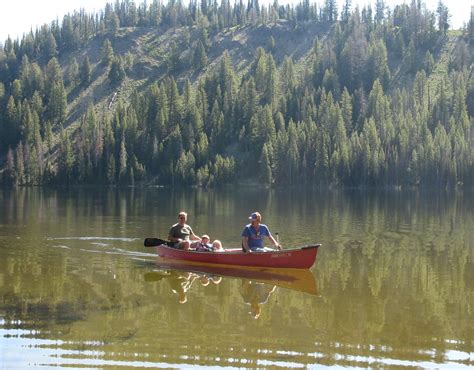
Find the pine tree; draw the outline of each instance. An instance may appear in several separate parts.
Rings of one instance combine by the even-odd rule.
[[[109,35],[113,37],[117,35],[119,27],[120,27],[120,21],[118,17],[115,12],[112,11],[107,14],[107,11],[106,14],[106,27]]]
[[[195,48],[193,55],[193,65],[195,72],[199,71],[203,69],[207,66],[208,62],[208,60],[205,49],[201,41],[198,41],[197,45]]]
[[[4,113],[4,119],[0,123],[2,123],[1,130],[0,142],[4,145],[5,148],[9,145],[15,146],[20,139],[20,123],[21,117],[20,104],[17,105],[12,95],[7,99],[6,110]]]
[[[254,63],[255,65],[255,82],[256,88],[259,93],[264,93],[268,79],[267,78],[268,75],[267,56],[265,52],[262,48],[258,48]]]
[[[352,98],[347,89],[348,88],[344,88],[344,89],[341,96],[341,104],[340,102],[342,114],[345,127],[348,134],[351,134],[354,129],[354,127],[352,119],[353,111],[352,102]]]
[[[88,56],[86,56],[83,60],[79,73],[80,73],[80,83],[84,86],[86,86],[90,84],[92,76],[90,61]]]
[[[118,174],[120,182],[124,182],[126,180],[127,168],[127,162],[128,156],[126,147],[125,138],[123,135],[120,146],[119,163],[119,174]]]
[[[16,100],[20,100],[23,96],[23,87],[21,81],[17,79],[16,78],[13,82],[11,90],[11,96]]]
[[[280,75],[280,80],[282,84],[282,93],[285,94],[292,93],[296,85],[296,76],[295,76],[293,60],[289,56],[285,56],[282,67],[282,71]]]
[[[27,151],[25,153],[25,165],[26,183],[29,185],[38,185],[41,181],[41,174],[37,150],[36,152],[36,147],[32,145],[28,145]]]
[[[375,7],[375,15],[374,19],[377,24],[381,24],[385,17],[385,1],[383,0],[376,0]]]
[[[119,83],[125,79],[126,75],[121,58],[114,58],[113,62],[112,62],[110,70],[108,76],[109,80],[113,83]]]
[[[17,147],[15,153],[15,161],[14,168],[16,169],[15,178],[15,183],[18,185],[24,185],[25,183],[25,174],[24,155],[23,144],[24,143],[20,142]]]
[[[169,111],[169,120],[171,124],[175,124],[180,122],[182,118],[183,110],[183,105],[182,98],[180,94],[175,80],[172,78],[168,79],[167,88],[168,93]]]
[[[448,136],[444,127],[438,124],[435,130],[434,139],[434,143],[435,151],[434,155],[436,176],[436,180],[439,187],[444,187],[448,184],[448,180],[450,176],[451,162],[451,145]]]
[[[46,124],[44,136],[46,141],[48,150],[51,151],[51,150],[53,146],[53,135],[51,123],[50,121],[47,121]]]
[[[224,114],[220,109],[217,100],[213,103],[213,106],[210,117],[210,141],[217,152],[221,151],[224,147],[226,143],[225,141],[224,120]]]
[[[429,50],[427,50],[423,62],[423,67],[426,73],[427,74],[429,75],[432,71],[434,67],[435,63],[434,59],[432,55]]]
[[[15,169],[15,161],[13,151],[10,146],[7,153],[6,161],[6,165],[4,174],[3,178],[3,182],[7,185],[14,185],[15,183]]]
[[[272,172],[269,151],[267,144],[263,144],[262,150],[259,163],[260,165],[260,175],[262,183],[267,185],[271,185],[272,181]]]
[[[262,103],[270,105],[272,108],[272,112],[276,108],[279,96],[279,91],[278,82],[279,78],[277,69],[276,64],[272,56],[273,55],[268,55],[267,62],[267,72],[265,88],[263,95]]]
[[[266,105],[265,107],[258,109],[252,118],[250,124],[250,139],[252,144],[253,150],[255,154],[261,153],[262,148],[265,143],[273,143],[276,138],[275,126],[272,115],[270,106]]]
[[[198,136],[197,143],[195,146],[195,151],[194,156],[196,160],[196,165],[199,167],[203,165],[208,162],[209,158],[210,151],[209,150],[209,143],[207,135],[203,132],[201,132]]]
[[[45,90],[46,98],[49,99],[54,84],[57,83],[63,82],[63,76],[61,66],[56,58],[52,58],[48,63],[45,69]]]
[[[64,122],[66,118],[67,114],[67,99],[65,89],[63,84],[61,79],[61,81],[53,84],[51,91],[50,97],[46,111],[48,119],[54,124],[60,124]]]
[[[351,12],[351,0],[345,0],[342,11],[341,16],[341,21],[344,23],[348,23],[350,14]]]
[[[57,48],[57,44],[56,40],[54,36],[51,32],[48,32],[48,34],[42,46],[43,57],[47,60],[57,56],[58,53]]]
[[[108,158],[107,167],[107,180],[109,184],[114,184],[115,182],[115,176],[116,170],[115,159],[113,154],[110,154]]]
[[[61,30],[61,35],[62,47],[67,50],[67,49],[72,50],[78,46],[79,40],[79,36],[74,28],[72,18],[69,14],[64,16],[62,25]]]
[[[103,65],[108,66],[114,61],[114,51],[112,47],[112,45],[109,39],[107,37],[103,43],[101,50],[101,61]]]
[[[75,162],[75,158],[73,149],[71,141],[69,136],[63,128],[60,135],[61,136],[60,141],[60,151],[59,172],[60,176],[64,179],[67,184],[70,184],[73,178],[73,173]]]
[[[337,1],[335,0],[325,0],[325,3],[322,11],[323,13],[323,19],[328,22],[335,22],[337,19],[338,10],[337,7]]]
[[[76,58],[73,58],[68,68],[66,78],[66,83],[73,88],[74,88],[79,81],[79,66],[77,62]]]
[[[295,184],[299,182],[300,174],[300,164],[301,162],[297,143],[296,136],[291,133],[295,126],[289,124],[289,138],[287,156],[285,167],[285,172],[288,174],[287,177],[289,181],[289,184]]]
[[[449,14],[449,10],[442,0],[439,0],[437,8],[438,20],[438,28],[441,33],[446,34],[448,29],[449,29],[449,22],[451,15]]]

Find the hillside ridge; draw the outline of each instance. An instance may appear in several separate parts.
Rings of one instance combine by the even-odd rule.
[[[100,14],[75,13],[19,40],[7,40],[0,51],[0,159],[3,163],[0,182],[7,185],[64,184],[143,184],[215,186],[238,181],[273,186],[301,185],[322,186],[426,186],[433,184],[438,187],[470,186],[474,183],[473,148],[474,83],[473,79],[474,35],[472,21],[466,29],[451,32],[442,7],[437,14],[420,10],[415,3],[399,5],[389,11],[385,8],[372,13],[370,8],[345,9],[339,14],[331,1],[321,5],[306,2],[292,6],[260,6],[255,2],[231,6],[224,2],[219,5],[168,3],[138,4],[124,1],[107,7]]]

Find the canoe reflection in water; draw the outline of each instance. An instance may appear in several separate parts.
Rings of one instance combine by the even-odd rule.
[[[162,263],[158,263],[155,271],[145,273],[145,281],[157,281],[165,278],[168,282],[173,292],[178,295],[178,299],[180,303],[187,303],[187,293],[193,284],[199,283],[204,286],[211,284],[219,284],[223,278],[241,278],[241,294],[245,303],[250,305],[250,315],[255,318],[260,317],[261,305],[266,303],[271,295],[275,290],[277,286],[314,295],[319,295],[317,285],[313,274],[309,270],[295,269],[282,269],[268,268],[220,266],[208,264],[196,263],[184,263],[175,261],[167,261]]]

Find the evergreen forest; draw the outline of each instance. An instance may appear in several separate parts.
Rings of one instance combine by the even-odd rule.
[[[0,183],[6,186],[41,185],[151,185],[212,187],[227,184],[323,187],[474,187],[474,15],[460,30],[451,28],[449,8],[440,0],[435,11],[428,10],[423,0],[412,0],[391,8],[382,0],[375,0],[371,6],[352,6],[351,1],[321,0],[315,3],[305,0],[293,5],[280,5],[277,0],[269,5],[260,5],[258,0],[225,0],[175,1],[115,1],[94,15],[80,10],[28,32],[20,38],[0,41]],[[472,11],[466,2],[466,12]]]

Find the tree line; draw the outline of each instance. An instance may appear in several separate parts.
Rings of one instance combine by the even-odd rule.
[[[61,184],[131,184],[140,183],[212,186],[240,181],[279,186],[302,184],[312,186],[472,186],[474,178],[473,129],[474,104],[473,47],[473,19],[457,37],[449,34],[449,11],[440,0],[437,12],[430,12],[420,0],[389,9],[382,0],[376,0],[374,12],[370,6],[352,9],[350,0],[346,0],[340,12],[335,1],[326,0],[322,6],[305,1],[295,5],[259,5],[257,0],[247,3],[190,2],[186,8],[181,2],[141,4],[125,1],[108,4],[99,15],[80,12],[65,16],[61,25],[56,21],[14,41],[7,39],[0,52],[0,159],[3,163],[1,182],[10,185]],[[164,77],[150,82],[145,91],[137,89],[106,112],[90,103],[75,125],[67,127],[70,106],[78,95],[94,82],[94,77],[105,75],[110,86],[119,86],[132,76],[137,59],[129,52],[120,54],[113,49],[118,32],[126,27],[136,29],[183,30],[181,38],[171,44],[162,62],[166,70]],[[208,67],[210,53],[222,33],[236,26],[254,30],[271,29],[282,25],[295,34],[312,30],[311,26],[321,26],[304,61],[294,59],[289,55],[279,56],[276,45],[282,41],[271,36],[256,50],[251,60],[234,60],[228,50],[221,52],[215,67]],[[97,59],[87,54],[79,61],[74,57],[62,65],[58,61],[95,39],[104,39]],[[194,78],[181,78],[187,71],[192,71]],[[239,69],[240,63],[247,63],[247,68]]]

